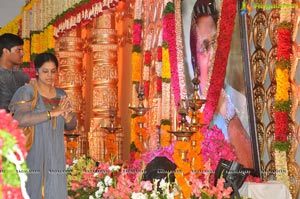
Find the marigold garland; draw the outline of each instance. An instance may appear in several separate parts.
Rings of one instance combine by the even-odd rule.
[[[169,55],[168,46],[165,42],[163,42],[162,49],[162,67],[161,71],[162,71],[161,75],[162,81],[162,106],[164,109],[164,111],[162,111],[162,119],[165,120],[166,120],[170,119],[171,103],[171,97],[170,99],[171,93],[171,87],[170,83],[171,79],[170,59]]]
[[[30,40],[28,39],[23,39],[24,43],[23,48],[24,55],[23,58],[23,63],[26,62],[24,63],[29,63],[30,61]]]
[[[132,95],[133,93],[132,100],[134,106],[137,99],[136,98],[136,87],[139,83],[141,81],[142,65],[141,43],[142,37],[142,25],[143,21],[141,19],[141,12],[140,8],[141,6],[141,2],[142,1],[138,0],[135,2],[134,15],[133,29],[132,38],[133,45],[132,52],[132,57],[131,61],[132,69]],[[140,152],[144,151],[143,150],[142,143],[140,142],[140,138],[138,134],[139,132],[142,133],[142,137],[144,137],[144,131],[140,129],[139,130],[138,117],[134,116],[133,116],[131,120],[131,143],[132,147],[134,144],[134,150]],[[135,152],[131,152],[138,156],[140,154],[136,152]]]
[[[140,81],[141,69],[141,64],[142,58],[141,54],[137,52],[133,52],[132,55],[132,81],[134,82],[138,82]]]
[[[170,81],[171,76],[170,59],[168,48],[168,45],[165,43],[163,43],[162,54],[162,77],[163,81],[169,83]]]
[[[171,130],[170,121],[166,122],[168,123],[162,121],[161,128],[160,126],[161,131],[160,136],[160,143],[161,147],[165,147],[170,145],[171,138],[171,134],[167,131],[170,131]]]
[[[146,149],[144,145],[144,142],[140,142],[146,140],[148,136],[148,134],[147,129],[142,125],[147,121],[145,116],[138,116],[133,119],[133,123],[131,123],[135,126],[130,127],[134,129],[135,130],[131,132],[136,134],[132,135],[134,136],[131,136],[131,141],[135,143],[134,144],[138,152],[143,153],[147,150]]]
[[[288,130],[288,114],[289,116],[291,102],[290,101],[290,93],[289,95],[291,85],[289,79],[291,64],[290,60],[291,48],[291,28],[290,23],[282,22],[278,27],[278,40],[277,61],[275,64],[276,83],[275,104],[275,109],[274,113],[275,117],[275,149],[287,151],[289,146],[287,138]]]
[[[289,92],[286,92],[290,90],[289,74],[289,70],[287,69],[282,69],[278,67],[278,68],[275,69],[276,75],[276,89],[275,100],[278,101],[285,101],[289,100]]]
[[[185,178],[182,174],[182,173],[177,172],[173,175],[175,175],[177,181],[180,186],[180,190],[182,191],[184,198],[190,198],[191,196],[192,190],[188,183],[187,182]]]
[[[10,22],[4,26],[0,28],[0,35],[4,34],[5,33],[10,33],[18,35],[19,31],[20,26],[19,28],[19,26],[21,21],[21,16],[18,16]]]
[[[288,171],[287,166],[287,154],[286,154],[289,149],[288,133],[289,131],[288,125],[289,121],[290,107],[290,99],[289,99],[291,83],[289,78],[291,65],[290,58],[292,50],[292,33],[291,28],[292,26],[290,22],[284,21],[278,25],[277,34],[278,41],[277,46],[277,61],[275,64],[276,90],[275,97],[275,108],[274,113],[275,131],[274,136],[275,160],[275,166],[276,170],[281,171]],[[289,178],[287,173],[276,173],[276,179],[283,182],[289,187]]]

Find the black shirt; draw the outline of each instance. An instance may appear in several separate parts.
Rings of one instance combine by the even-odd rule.
[[[18,88],[24,85],[26,84],[24,83],[29,83],[30,79],[28,75],[22,71],[17,69],[12,70],[8,70],[2,67],[0,67],[0,109],[5,109],[8,113],[8,106],[12,97]]]

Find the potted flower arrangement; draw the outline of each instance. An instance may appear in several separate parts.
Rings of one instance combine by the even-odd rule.
[[[112,163],[98,163],[88,157],[83,156],[78,160],[74,161],[72,165],[67,166],[68,173],[67,175],[69,199],[93,199],[97,198],[108,199],[118,198],[127,199],[171,199],[180,198],[180,193],[182,188],[177,181],[171,181],[170,178],[162,178],[150,180],[144,180],[144,176],[146,165],[154,159],[153,154],[144,154],[140,159],[129,165],[115,165]],[[232,191],[232,187],[224,188],[224,184],[225,180],[223,178],[219,179],[217,184],[215,187],[209,180],[210,173],[204,173],[201,177],[196,173],[191,172],[188,182],[191,192],[191,199],[198,199],[202,198],[213,199],[220,199],[229,198]],[[164,154],[166,156],[160,156],[170,159],[171,147],[164,148],[148,153],[154,153],[159,156]],[[205,165],[205,170],[211,170],[209,160]],[[172,172],[177,172],[176,170]]]

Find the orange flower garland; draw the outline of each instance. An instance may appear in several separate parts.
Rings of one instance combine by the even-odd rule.
[[[170,122],[168,121],[162,121],[161,128],[160,144],[163,147],[169,146],[170,144],[171,139],[171,135],[168,131],[172,130],[171,129]]]
[[[136,116],[136,117],[132,119],[131,128],[135,130],[131,131],[131,133],[135,132],[133,133],[131,137],[131,143],[134,142],[134,144],[138,152],[142,153],[146,151],[145,147],[144,146],[144,142],[140,142],[143,140],[144,141],[147,139],[148,135],[147,129],[143,127],[145,126],[142,125],[147,122],[145,117],[143,116]]]
[[[188,183],[187,184],[190,174],[193,173],[197,175],[195,176],[199,176],[203,173],[201,171],[204,169],[203,158],[201,154],[201,144],[204,140],[204,136],[200,131],[200,129],[192,135],[189,141],[176,141],[175,145],[174,146],[174,151],[173,156],[174,162],[177,166],[178,173],[177,171],[175,175],[175,176],[178,183],[184,196],[184,198],[189,198],[191,195],[191,191],[192,191]],[[197,118],[199,122],[199,123],[203,123],[203,117],[200,111],[198,112],[197,113]]]
[[[177,182],[180,186],[180,188],[183,194],[184,198],[190,198],[191,196],[192,190],[185,178],[181,173],[176,172],[175,175]],[[174,198],[179,198],[179,195],[178,195]]]

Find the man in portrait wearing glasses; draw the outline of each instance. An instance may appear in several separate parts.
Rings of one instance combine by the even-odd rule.
[[[13,95],[17,89],[25,84],[25,83],[29,83],[30,79],[28,75],[21,70],[19,68],[22,63],[23,55],[23,46],[24,42],[19,36],[9,33],[5,33],[0,36],[0,97],[0,109],[5,109],[8,113],[8,106]]]
[[[209,86],[210,86],[210,78],[212,73],[214,56],[214,48],[218,45],[223,45],[221,44],[215,44],[217,32],[217,23],[219,18],[219,14],[216,8],[214,1],[206,0],[197,0],[193,8],[191,23],[190,34],[191,63],[195,74],[196,73],[200,82],[199,92],[200,98],[206,99]],[[228,87],[231,94],[234,89],[229,85],[225,84],[226,88],[222,89],[219,101],[212,124],[218,126],[222,131],[225,137],[235,149],[236,155],[239,163],[240,163],[247,168],[253,168],[253,164],[251,142],[249,135],[247,133],[245,126],[241,120],[241,114],[238,114],[239,110],[237,109],[232,101],[232,96],[227,93]],[[239,93],[237,90],[235,94]]]

